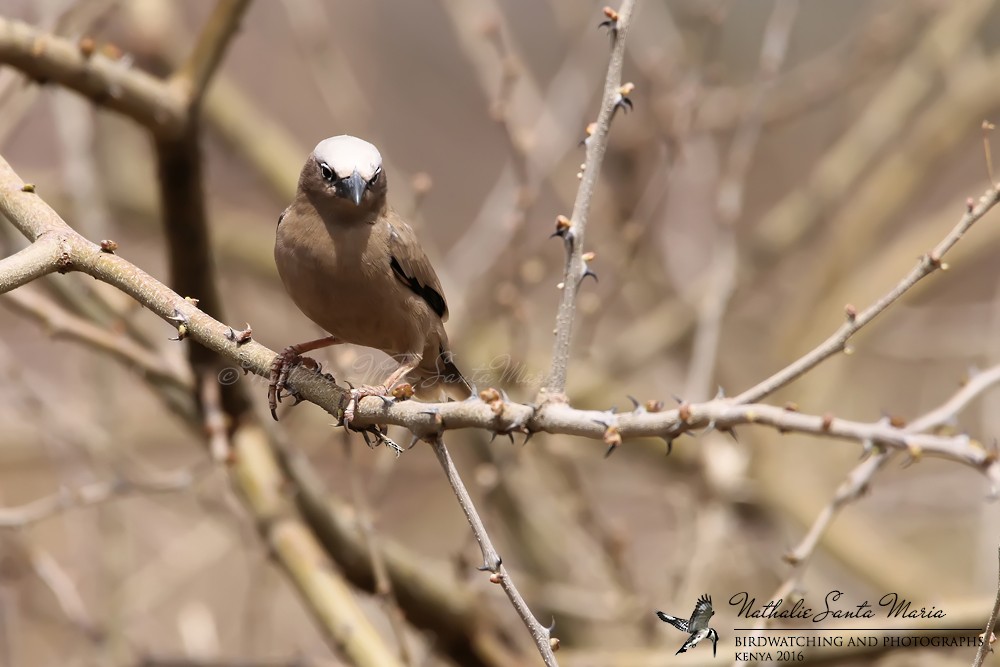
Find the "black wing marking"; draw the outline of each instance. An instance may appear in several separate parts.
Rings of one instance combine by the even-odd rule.
[[[430,286],[423,285],[414,277],[406,274],[396,257],[392,256],[390,262],[391,268],[398,278],[414,292],[425,300],[439,317],[443,318],[447,310],[446,303],[442,295]]]
[[[663,621],[671,625],[682,632],[688,632],[688,621],[684,619],[669,615],[661,611],[656,611],[656,615]]]

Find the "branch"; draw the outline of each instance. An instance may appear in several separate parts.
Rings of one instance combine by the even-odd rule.
[[[284,484],[285,479],[260,426],[244,426],[236,430],[232,440],[235,452],[234,474],[261,535],[274,557],[285,569],[326,636],[346,657],[349,663],[358,667],[403,667],[364,614],[341,571],[324,552],[314,535],[292,509]]]
[[[586,143],[587,147],[585,165],[573,209],[570,226],[563,234],[567,249],[567,259],[561,300],[558,312],[552,362],[547,385],[545,389],[550,398],[563,395],[565,390],[573,325],[576,311],[576,294],[587,269],[583,256],[585,234],[592,198],[606,149],[611,122],[622,99],[621,82],[627,33],[636,0],[624,0],[616,17],[611,19],[612,51],[607,72],[601,108],[594,130]]]
[[[250,3],[250,0],[220,0],[214,10],[189,57],[171,78],[171,82],[181,87],[188,102],[189,110],[199,106],[209,83],[215,73],[232,38],[238,30],[240,22]]]
[[[0,293],[5,293],[57,270],[53,265],[51,259],[56,250],[53,246],[55,239],[49,239],[31,244],[13,255],[0,260]]]
[[[161,382],[177,390],[190,392],[194,385],[189,373],[184,369],[175,369],[153,351],[136,342],[128,336],[95,324],[64,309],[38,291],[21,290],[10,293],[1,303],[39,322],[54,337],[64,337],[81,342],[85,345],[116,358],[126,366],[141,373],[154,384]],[[45,244],[39,242],[28,246],[44,248]],[[51,266],[51,250],[47,263]]]
[[[719,399],[661,412],[649,412],[640,408],[624,414],[575,409],[565,404],[526,405],[499,400],[488,403],[474,397],[468,401],[434,404],[407,401],[388,404],[373,397],[360,402],[353,424],[360,427],[376,424],[402,425],[420,436],[456,428],[476,428],[492,432],[528,434],[541,431],[589,437],[611,444],[616,438],[659,437],[671,440],[684,433],[711,426],[723,430],[750,423],[768,425],[785,432],[790,431],[856,441],[959,461],[985,473],[994,484],[1000,484],[1000,466],[992,455],[965,435],[949,437],[909,433],[883,423],[865,423],[792,412],[778,407],[759,404],[738,404],[743,399]],[[22,192],[22,182],[6,162],[0,157],[0,210],[32,241],[47,232],[58,238],[59,253],[51,258],[52,266],[79,271],[115,286],[207,348],[239,365],[222,371],[232,383],[242,370],[266,377],[275,352],[253,341],[238,345],[232,338],[231,329],[202,312],[194,305],[118,255],[109,254],[75,232],[34,193]],[[998,200],[998,191],[990,189],[937,249],[923,258],[913,273],[883,299],[855,319],[853,333],[858,321],[868,321],[899,297],[915,280],[939,267],[929,258],[941,255]],[[295,368],[289,380],[302,396],[339,418],[348,392],[312,371]],[[818,357],[812,352],[804,360]]]
[[[971,198],[967,203],[967,211],[951,232],[928,253],[921,257],[914,269],[891,290],[862,312],[856,313],[848,306],[846,322],[829,338],[807,354],[775,374],[740,394],[734,400],[739,403],[755,402],[773,393],[796,379],[836,353],[844,350],[851,337],[885,310],[922,279],[939,269],[948,268],[942,261],[943,257],[964,235],[972,226],[1000,201],[1000,191],[992,187],[980,197],[977,205]]]
[[[21,529],[60,514],[68,510],[102,504],[127,495],[174,492],[189,488],[199,475],[197,471],[180,471],[161,480],[136,480],[125,477],[117,477],[111,480],[93,483],[74,489],[62,488],[55,493],[29,502],[19,506],[0,508],[0,528],[8,529],[13,528]]]
[[[1000,583],[998,583],[998,587],[992,611],[985,627],[984,633],[982,637],[982,642],[979,647],[974,661],[972,667],[981,667],[985,660],[987,653],[992,652],[993,637],[994,631],[1000,612]],[[998,550],[998,559],[1000,559],[1000,550]]]
[[[0,17],[0,62],[13,66],[40,83],[57,83],[84,96],[96,104],[115,110],[133,119],[159,136],[178,136],[187,124],[187,100],[180,90],[170,87],[159,79],[139,70],[132,69],[122,60],[109,57],[98,51],[90,51],[78,43],[42,32],[27,24]]]
[[[530,633],[547,667],[558,667],[553,650],[558,647],[558,640],[552,637],[549,629],[544,627],[535,617],[515,586],[500,557],[496,551],[468,492],[441,437],[437,435],[432,438],[430,442],[477,540],[481,549],[484,565],[478,569],[491,572],[490,581],[501,586]]]

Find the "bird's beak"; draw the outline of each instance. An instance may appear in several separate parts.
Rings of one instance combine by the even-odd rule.
[[[356,205],[360,205],[364,193],[367,186],[366,182],[356,169],[350,176],[344,179],[348,196]]]

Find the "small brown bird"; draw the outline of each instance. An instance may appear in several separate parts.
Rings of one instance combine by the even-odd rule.
[[[387,181],[379,151],[371,144],[353,136],[341,135],[320,141],[301,170],[295,201],[279,216],[274,253],[278,271],[286,290],[300,310],[331,336],[287,347],[274,361],[270,370],[269,403],[273,417],[286,385],[289,369],[299,363],[318,369],[317,362],[301,355],[305,352],[344,342],[375,348],[389,354],[401,365],[380,384],[355,390],[344,419],[349,422],[356,402],[366,395],[386,396],[405,377],[421,400],[441,400],[443,393],[459,401],[471,396],[471,387],[453,362],[444,325],[449,315],[441,285],[412,228],[387,203]]]

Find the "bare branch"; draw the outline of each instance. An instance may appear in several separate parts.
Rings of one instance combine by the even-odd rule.
[[[182,93],[145,72],[133,69],[124,61],[107,56],[99,51],[88,53],[77,43],[42,32],[27,24],[0,17],[0,62],[12,65],[38,82],[55,82],[79,93],[99,105],[121,112],[161,136],[177,136],[187,124],[187,99]]]
[[[1000,612],[1000,583],[998,583],[998,588],[992,611],[984,631],[983,640],[979,647],[974,661],[971,667],[981,667],[983,664],[988,653],[992,652],[992,641],[994,632]],[[1000,560],[1000,550],[998,550],[998,560]]]
[[[939,269],[948,267],[942,260],[945,255],[984,214],[1000,201],[1000,192],[992,187],[979,198],[978,204],[969,199],[966,213],[946,237],[920,259],[914,269],[891,290],[862,312],[854,313],[849,306],[846,322],[830,337],[810,352],[780,371],[737,396],[735,402],[746,403],[758,401],[790,383],[831,356],[845,349],[847,343],[854,334],[878,316],[922,279]]]
[[[53,494],[16,507],[0,508],[0,528],[24,528],[72,509],[103,504],[128,495],[158,493],[168,493],[188,489],[198,476],[198,471],[180,471],[160,480],[145,480],[133,479],[122,476],[106,481],[98,482],[75,489],[64,488]]]
[[[482,551],[484,564],[480,569],[491,572],[490,582],[499,584],[508,596],[516,611],[528,629],[547,667],[554,667],[558,665],[553,652],[553,645],[558,646],[558,641],[551,636],[550,631],[539,623],[516,588],[499,555],[496,551],[482,521],[445,445],[443,439],[438,435],[432,438],[430,442],[479,544]]]
[[[219,0],[189,57],[171,78],[171,82],[181,87],[184,91],[190,108],[199,106],[209,82],[215,73],[231,40],[237,32],[241,20],[250,4],[250,0]]]
[[[53,245],[55,238],[44,241],[39,241],[28,246],[13,255],[0,260],[0,293],[5,293],[57,270],[51,261],[54,250]]]
[[[550,399],[563,395],[565,390],[573,325],[576,312],[576,296],[579,285],[585,274],[584,248],[585,234],[592,199],[606,149],[611,122],[619,105],[622,101],[621,79],[625,53],[626,37],[636,0],[624,0],[610,27],[613,41],[611,57],[607,72],[601,107],[593,132],[586,143],[587,148],[585,164],[573,209],[570,228],[565,232],[567,259],[560,304],[557,317],[553,356],[546,391]]]

